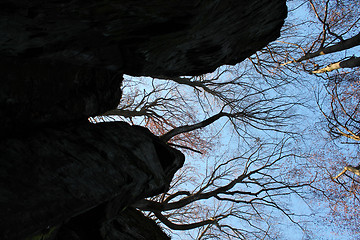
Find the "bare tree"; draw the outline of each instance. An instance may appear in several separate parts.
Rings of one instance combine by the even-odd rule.
[[[188,230],[195,229],[193,237],[197,239],[207,239],[211,238],[226,239],[246,239],[253,238],[258,239],[268,236],[271,225],[268,220],[272,218],[269,209],[276,210],[288,217],[290,221],[294,222],[293,215],[280,200],[284,196],[296,193],[298,189],[308,185],[307,183],[296,183],[289,181],[283,167],[284,162],[296,156],[286,150],[286,140],[276,145],[270,144],[259,144],[257,148],[248,151],[236,157],[218,160],[217,164],[212,167],[212,171],[206,173],[201,182],[189,189],[176,188],[156,198],[143,200],[133,205],[144,211],[150,211],[156,219],[172,230]]]
[[[315,152],[308,162],[312,171],[317,172],[317,180],[312,186],[314,189],[314,195],[325,201],[323,202],[328,204],[330,211],[331,217],[326,220],[335,221],[354,234],[358,234],[358,220],[360,217],[360,213],[357,206],[360,204],[360,194],[359,147],[359,133],[360,128],[359,121],[359,106],[360,102],[359,89],[359,76],[357,71],[339,74],[329,77],[328,82],[325,87],[325,94],[319,93],[317,97],[317,104],[323,116],[323,120],[322,125],[328,133],[328,140],[315,138],[315,141],[324,142],[317,152]]]
[[[326,120],[329,134],[332,139],[343,138],[350,140],[352,142],[341,142],[345,144],[359,144],[360,138],[360,98],[359,91],[360,85],[358,72],[354,73],[336,75],[332,77],[331,81],[326,89],[327,95],[321,104],[318,98],[317,102],[319,108]],[[355,174],[360,176],[359,166],[355,167],[347,164],[342,172],[341,172],[333,179],[337,179],[347,171],[353,172]],[[331,106],[324,106],[324,101]]]
[[[358,5],[358,1],[332,0],[299,0],[291,2],[288,18],[282,30],[282,35],[278,40],[271,43],[265,48],[249,58],[249,60],[254,66],[257,72],[267,78],[279,78],[280,74],[285,76],[290,79],[295,77],[290,75],[298,75],[298,70],[302,70],[308,73],[313,74],[325,73],[340,69],[358,67],[360,63],[359,56],[355,56],[351,54],[347,54],[347,50],[360,45],[360,10]]]
[[[317,101],[319,108],[327,122],[329,135],[334,139],[341,137],[353,140],[356,144],[360,139],[360,97],[359,92],[360,88],[359,72],[337,75],[331,77],[331,81],[326,88],[327,94],[321,104],[319,98]],[[324,106],[326,104],[329,106]]]
[[[321,203],[327,206],[329,210],[328,213],[322,216],[325,223],[335,223],[343,232],[348,231],[355,236],[359,235],[358,220],[360,217],[360,212],[358,207],[360,203],[360,179],[358,175],[358,167],[353,167],[349,164],[358,164],[359,152],[352,150],[343,146],[338,146],[333,142],[324,144],[322,148],[312,155],[313,156],[307,160],[306,171],[310,176],[316,175],[316,180],[311,185],[313,191],[311,192],[314,202],[322,201]],[[344,166],[346,166],[342,172],[338,171]],[[307,176],[304,172],[303,177]]]
[[[346,50],[360,45],[360,37],[359,30],[360,19],[358,3],[356,1],[322,0],[308,0],[307,3],[310,9],[310,14],[314,14],[316,22],[310,25],[313,32],[318,33],[314,39],[310,34],[309,39],[312,40],[298,43],[294,43],[302,53],[299,57],[291,56],[292,59],[282,64],[283,66],[289,64],[306,62],[313,66],[311,70],[303,65],[308,72],[315,74],[328,72],[342,68],[352,68],[360,65],[359,57],[353,56],[345,56],[340,61],[332,62],[326,66],[322,63],[313,59],[317,57],[345,51]],[[326,62],[326,59],[322,58],[322,62]]]
[[[298,103],[292,100],[290,96],[277,92],[285,84],[281,83],[275,86],[266,85],[257,79],[253,80],[242,75],[236,75],[227,69],[206,76],[188,78],[184,77],[175,78],[165,81],[161,79],[148,79],[149,83],[142,91],[131,89],[131,84],[139,86],[135,79],[129,79],[125,83],[123,91],[123,97],[117,109],[104,113],[108,118],[118,116],[131,123],[136,123],[147,127],[166,142],[176,147],[190,150],[194,152],[205,152],[212,147],[211,140],[218,134],[215,132],[199,130],[216,122],[223,125],[231,125],[238,136],[244,139],[254,137],[254,132],[267,130],[279,132],[289,132],[284,129],[290,122],[291,118],[296,115],[293,109]]]

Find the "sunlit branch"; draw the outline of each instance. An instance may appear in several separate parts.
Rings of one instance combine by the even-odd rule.
[[[350,57],[352,58],[343,61],[335,62],[337,63],[332,63],[325,67],[317,70],[311,71],[312,74],[315,74],[329,72],[343,68],[351,68],[360,66],[360,57]]]
[[[360,165],[356,167],[354,167],[350,165],[343,168],[345,169],[341,172],[335,177],[332,179],[337,179],[347,171],[349,171],[359,176],[360,176]]]

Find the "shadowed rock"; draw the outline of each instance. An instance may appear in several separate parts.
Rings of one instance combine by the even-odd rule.
[[[154,221],[144,216],[141,212],[129,207],[124,209],[115,216],[113,209],[105,205],[101,205],[90,211],[86,212],[72,219],[61,227],[56,229],[57,236],[57,240],[63,240],[82,239],[87,240],[92,239],[121,240],[132,240],[136,239],[151,240],[168,240],[170,239]]]
[[[9,138],[0,142],[0,239],[21,239],[38,231],[58,225],[79,214],[89,210],[101,204],[106,204],[112,201],[111,210],[114,218],[127,206],[141,199],[159,194],[166,191],[174,174],[182,165],[185,157],[178,151],[169,147],[149,132],[146,128],[131,126],[125,123],[103,123],[99,124],[83,123],[70,127],[45,128],[34,132],[30,132],[21,138]]]
[[[0,131],[5,136],[28,131],[35,127],[43,127],[48,124],[72,124],[77,121],[85,120],[90,116],[94,116],[103,113],[108,110],[116,108],[121,98],[121,91],[120,86],[122,79],[122,73],[101,68],[74,65],[69,63],[48,59],[24,59],[20,58],[10,58],[0,61],[1,84],[0,91]]]
[[[143,75],[156,77],[161,76],[196,75],[211,72],[221,65],[238,63],[277,38],[286,16],[286,9],[285,0],[193,0],[171,1],[166,0],[98,1],[57,1],[53,0],[45,1],[36,0],[32,1],[22,1],[4,0],[0,6],[0,30],[3,34],[0,39],[0,52],[2,56],[20,56],[28,58],[40,57],[44,59],[59,60],[84,65],[100,66],[112,69],[121,69],[127,74],[139,76]]]

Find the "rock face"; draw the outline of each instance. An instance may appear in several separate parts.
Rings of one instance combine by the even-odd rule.
[[[46,128],[29,133],[21,138],[11,137],[1,142],[0,149],[0,239],[21,239],[49,226],[54,226],[67,220],[98,205],[113,201],[110,210],[113,218],[127,206],[141,199],[159,194],[166,191],[174,174],[182,165],[185,157],[178,151],[167,146],[145,128],[133,126],[121,122],[113,123],[92,124],[86,122],[69,127]]]
[[[122,74],[111,70],[93,67],[73,65],[69,63],[52,60],[36,59],[24,59],[20,58],[13,58],[3,59],[0,62],[0,71],[2,75],[0,91],[0,113],[1,119],[0,132],[4,135],[11,135],[17,132],[25,132],[34,127],[43,127],[48,124],[70,124],[104,112],[117,106],[121,97],[120,85],[122,80]]]
[[[140,212],[130,207],[123,210],[111,218],[107,217],[109,211],[103,204],[90,211],[86,212],[72,219],[68,223],[57,229],[57,240],[68,240],[74,238],[71,236],[77,235],[81,239],[95,239],[118,240],[132,240],[136,239],[163,240],[170,240],[170,237],[165,234],[154,221],[146,217]],[[99,222],[98,219],[102,219]],[[92,229],[92,231],[88,230]]]
[[[184,158],[181,153],[169,147],[144,128],[132,127],[123,123],[106,123],[93,125],[87,122],[87,118],[116,108],[121,96],[120,87],[123,73],[138,76],[167,77],[183,75],[197,75],[209,72],[224,64],[236,64],[278,37],[286,14],[285,0],[186,0],[179,1],[159,0],[87,0],[47,0],[1,0],[0,5],[0,70],[1,74],[0,107],[0,239],[22,239],[28,237],[35,239],[90,239],[89,234],[98,239],[136,238],[147,235],[130,220],[134,218],[160,233],[153,235],[155,239],[169,239],[140,213],[127,207],[132,203],[147,197],[156,195],[166,190],[176,170],[182,166]]]
[[[156,77],[163,76],[196,75],[207,73],[224,64],[236,64],[277,38],[286,14],[285,0],[185,0],[179,1],[157,0],[143,0],[121,1],[116,0],[102,1],[60,1],[54,0],[44,1],[40,0],[22,1],[4,0],[0,6],[0,30],[3,34],[0,38],[0,52],[2,56],[39,57],[52,60],[56,59],[67,62],[106,67],[110,69],[121,69],[127,74],[139,76],[143,75]]]

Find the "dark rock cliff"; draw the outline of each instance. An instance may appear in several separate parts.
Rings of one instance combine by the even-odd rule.
[[[133,75],[162,76],[197,75],[213,71],[218,67],[225,64],[236,64],[277,38],[281,27],[286,16],[286,6],[284,0],[187,0],[178,1],[158,0],[143,0],[121,1],[116,0],[102,1],[72,1],[42,0],[24,1],[4,0],[0,5],[0,30],[4,33],[0,38],[0,52],[2,56],[40,57],[46,59],[55,59],[73,63],[107,67],[111,69],[122,69],[125,73]]]
[[[11,137],[1,141],[0,150],[0,227],[1,239],[20,239],[38,231],[64,222],[77,214],[85,212],[101,204],[113,201],[106,217],[108,221],[115,219],[124,208],[141,199],[159,194],[166,191],[174,174],[182,165],[185,157],[178,151],[167,146],[145,128],[130,125],[121,122],[113,123],[92,124],[86,121],[70,127],[59,126],[31,131],[21,137]]]
[[[123,73],[139,76],[166,77],[207,73],[224,64],[236,64],[278,37],[286,14],[285,0],[189,0],[179,1],[157,0],[91,0],[87,1],[81,0],[2,0],[0,4],[0,70],[1,74],[0,101],[0,239],[21,239],[34,236],[43,239],[106,239],[138,239],[167,239],[160,229],[150,226],[149,220],[140,213],[128,207],[130,203],[165,191],[176,170],[182,166],[184,158],[181,153],[169,147],[145,129],[121,123],[106,123],[94,125],[86,122],[87,118],[116,108],[121,96],[120,87]],[[134,226],[133,217],[151,227],[154,235],[146,234],[142,228]]]
[[[52,60],[36,59],[24,59],[20,57],[18,58],[7,58],[0,61],[1,82],[0,93],[0,114],[1,120],[0,130],[2,134],[7,135],[26,131],[30,128],[39,127],[49,124],[61,124],[72,123],[104,112],[110,109],[114,109],[118,105],[121,95],[120,85],[122,80],[122,73],[100,68],[74,65],[69,63]]]

